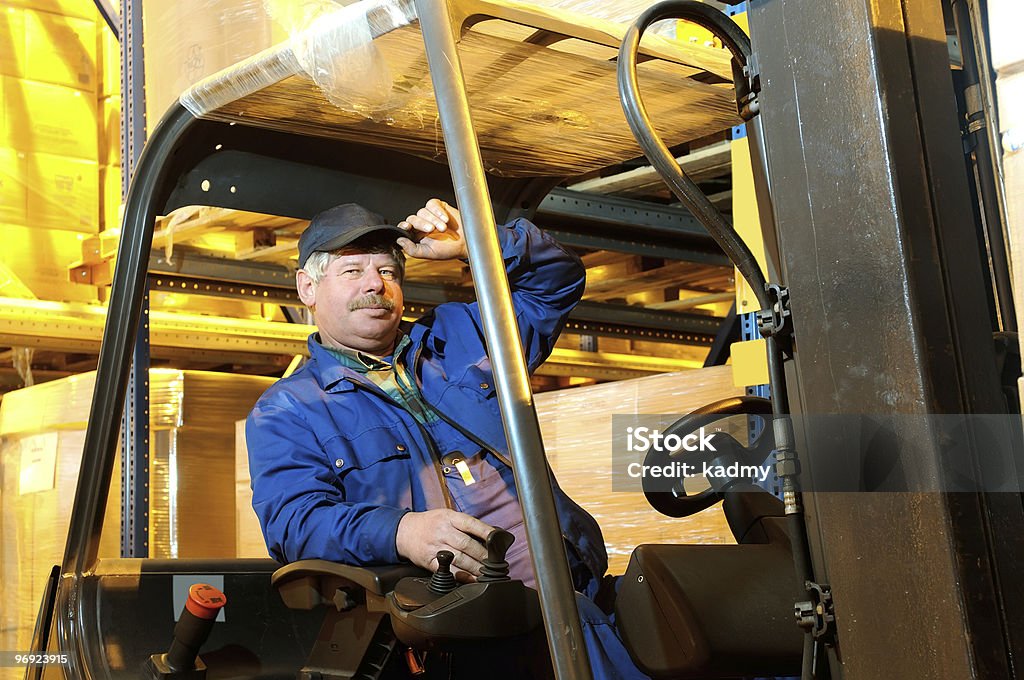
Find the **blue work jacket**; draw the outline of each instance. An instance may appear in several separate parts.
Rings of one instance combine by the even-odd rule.
[[[452,506],[439,461],[449,443],[434,440],[412,416],[361,375],[343,365],[310,336],[310,360],[290,377],[278,381],[261,397],[247,420],[246,435],[255,509],[271,556],[281,562],[318,558],[361,566],[401,562],[395,543],[398,524],[404,513]],[[439,414],[480,445],[509,484],[508,451],[477,304],[444,303],[410,326],[408,355],[424,399]],[[531,373],[548,357],[571,309],[582,298],[586,272],[580,260],[524,218],[497,229],[521,338]],[[577,589],[592,597],[607,567],[607,555],[598,523],[560,489],[551,475],[558,517]]]

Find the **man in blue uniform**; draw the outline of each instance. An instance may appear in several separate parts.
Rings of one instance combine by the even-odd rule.
[[[256,511],[271,555],[281,563],[314,557],[360,566],[408,562],[434,570],[438,550],[452,550],[457,574],[463,581],[479,575],[486,553],[482,541],[494,526],[509,530],[517,538],[507,557],[511,576],[536,587],[477,304],[444,303],[406,329],[402,328],[404,256],[435,260],[466,259],[467,253],[458,210],[435,198],[396,226],[356,204],[341,205],[316,216],[299,241],[298,296],[312,311],[318,331],[309,337],[310,361],[291,376],[276,383],[261,398],[248,418],[246,433]],[[586,273],[579,259],[523,218],[497,229],[523,347],[531,373],[548,357],[571,309],[583,295]],[[575,588],[586,597],[577,598],[596,678],[643,677],[631,663],[610,621],[592,602],[608,564],[601,531],[594,519],[564,494],[551,479]]]

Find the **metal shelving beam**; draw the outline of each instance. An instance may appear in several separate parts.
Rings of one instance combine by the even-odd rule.
[[[150,347],[154,356],[164,356],[179,350],[194,361],[217,360],[227,363],[260,363],[271,361],[274,356],[288,357],[306,353],[307,336],[315,330],[315,326],[172,312],[152,311],[149,318]],[[97,305],[0,298],[0,343],[54,351],[98,352],[107,308]],[[699,361],[556,348],[548,361],[537,371],[537,375],[576,376],[608,380],[624,379],[701,367]]]
[[[684,208],[650,203],[633,199],[585,193],[563,189],[554,189],[541,201],[536,213],[536,222],[561,243],[571,246],[615,251],[706,264],[729,266],[728,259],[699,222]]]
[[[160,254],[152,254],[150,261],[150,286],[154,290],[244,299],[282,305],[299,305],[293,282],[295,277],[287,268],[280,265],[256,263],[241,263],[223,258],[211,257],[180,249],[175,253],[173,266]],[[696,345],[710,345],[721,323],[721,318],[633,306],[583,301],[574,310],[566,327],[570,332]],[[413,282],[403,284],[407,313],[420,316],[434,306],[450,301],[469,301],[473,299],[471,290],[459,287]]]
[[[122,469],[121,557],[148,557],[149,463],[149,342],[148,331],[149,295],[145,293],[143,303],[143,316],[136,336],[122,423],[122,455],[125,462]],[[122,202],[127,199],[130,184],[146,141],[145,74],[143,52],[143,4],[141,0],[121,0],[120,24],[117,31],[120,45],[122,106],[121,114]],[[108,4],[104,16],[111,10]]]
[[[646,165],[624,172],[583,181],[570,186],[573,191],[603,194],[629,194],[661,189],[667,191],[664,181],[652,166]],[[697,150],[675,159],[693,181],[698,182],[711,178],[727,176],[731,173],[731,155],[729,142],[720,142]]]

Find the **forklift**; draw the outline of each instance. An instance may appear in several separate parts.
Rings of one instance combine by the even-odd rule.
[[[61,663],[28,667],[28,678],[389,678],[415,673],[404,650],[443,655],[455,677],[495,676],[510,650],[544,637],[554,678],[591,678],[549,485],[537,420],[523,367],[494,222],[528,215],[557,180],[484,174],[447,2],[405,3],[422,31],[451,177],[432,161],[358,143],[228,122],[177,104],[162,119],[142,153],[129,191],[80,476],[63,565],[53,569],[37,623],[32,652],[60,656]],[[1014,448],[998,452],[1014,484],[999,494],[979,483],[953,492],[943,485],[942,430],[924,418],[916,428],[889,430],[887,442],[905,473],[905,489],[858,480],[842,493],[801,489],[829,466],[829,453],[850,446],[845,434],[808,414],[1014,414],[998,363],[1014,353],[1013,312],[998,263],[982,256],[995,237],[979,238],[958,131],[943,17],[938,0],[846,0],[826,6],[804,0],[753,0],[747,7],[751,38],[724,14],[699,2],[668,0],[646,10],[623,35],[616,65],[621,103],[634,138],[676,196],[705,226],[754,291],[770,377],[769,399],[743,397],[709,405],[669,428],[683,435],[733,414],[761,417],[762,433],[750,442],[722,439],[713,463],[773,464],[781,484],[781,499],[741,477],[724,478],[696,497],[679,487],[646,494],[655,510],[680,518],[722,501],[737,546],[638,545],[615,600],[619,631],[637,666],[656,678],[820,677],[845,678],[1019,677],[1014,662],[1024,650],[1024,553],[1019,456]],[[539,586],[537,592],[500,574],[508,538],[498,531],[487,541],[496,579],[453,587],[442,558],[437,574],[425,574],[406,565],[360,568],[320,561],[98,559],[97,550],[143,299],[155,216],[198,203],[305,218],[348,199],[384,204],[397,193],[410,205],[437,195],[458,205],[465,223],[472,267]],[[730,51],[737,110],[751,142],[768,266],[763,272],[743,240],[679,168],[648,116],[635,78],[644,30],[664,19],[688,19],[712,31]],[[223,589],[192,585],[176,625],[173,591],[183,577],[222,576]],[[650,463],[679,460],[680,452],[655,449]],[[262,189],[243,198],[233,188],[241,183]]]

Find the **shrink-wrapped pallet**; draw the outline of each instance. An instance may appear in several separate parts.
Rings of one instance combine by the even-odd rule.
[[[0,600],[0,649],[27,650],[44,583],[51,567],[62,560],[81,462],[95,373],[86,373],[8,393],[0,404]],[[273,379],[204,372],[154,369],[150,373],[150,462],[149,557],[229,557],[235,555],[234,496],[234,422],[245,415]],[[113,472],[100,546],[100,557],[117,557],[120,553],[121,477],[119,460]]]

